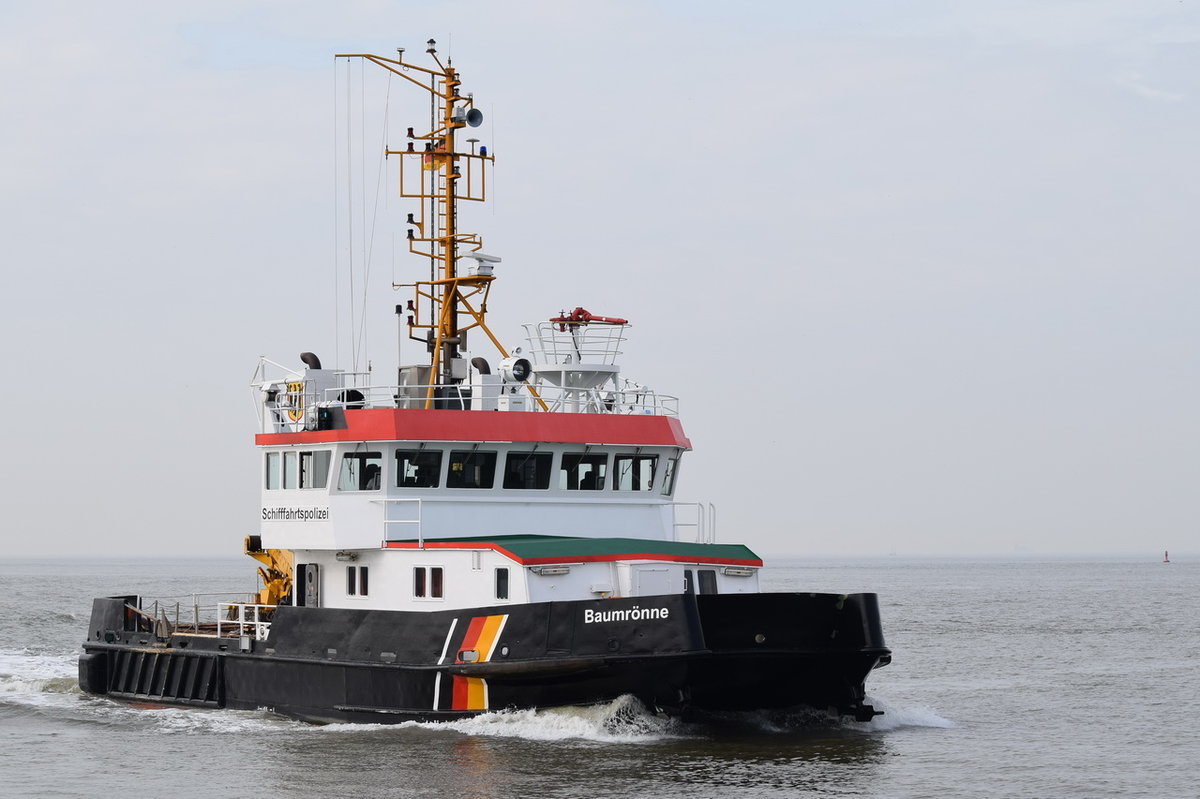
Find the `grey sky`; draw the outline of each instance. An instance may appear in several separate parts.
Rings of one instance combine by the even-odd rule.
[[[306,349],[341,367],[350,363],[349,330],[334,331],[334,275],[349,250],[334,251],[335,209],[346,212],[334,169],[347,70],[333,52],[416,53],[431,36],[459,68],[489,120],[480,134],[498,156],[493,207],[468,210],[467,223],[503,261],[492,301],[492,326],[509,345],[520,343],[519,325],[576,305],[633,320],[625,374],[679,398],[694,449],[682,469],[681,498],[716,503],[720,537],[772,553],[977,553],[1196,550],[1198,439],[1197,96],[1200,91],[1200,15],[1195,2],[524,2],[211,2],[203,4],[16,2],[0,6],[3,287],[0,321],[8,383],[2,427],[6,554],[234,554],[255,524],[258,479],[248,381],[259,353],[287,363]],[[366,352],[377,370],[394,366],[391,277],[411,278],[423,264],[389,252],[407,206],[389,196],[374,243]],[[421,126],[425,100],[393,84],[393,116]]]

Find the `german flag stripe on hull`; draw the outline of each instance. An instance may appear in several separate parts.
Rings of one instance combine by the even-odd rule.
[[[486,662],[490,660],[508,618],[507,614],[471,618],[456,654],[455,663]],[[486,679],[453,674],[451,705],[452,710],[489,710],[488,691]],[[472,657],[466,653],[474,653]]]
[[[486,680],[482,678],[467,677],[460,675],[452,675],[452,710],[488,710],[488,694]]]
[[[472,618],[461,641],[455,661],[456,663],[473,662],[485,662],[489,661],[508,617],[506,614]],[[476,656],[464,660],[463,655],[468,652],[474,652]]]

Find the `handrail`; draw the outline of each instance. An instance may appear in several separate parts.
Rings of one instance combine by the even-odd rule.
[[[530,348],[526,354],[538,365],[566,365],[584,363],[597,363],[615,365],[617,357],[622,354],[620,347],[624,343],[627,324],[611,325],[564,325],[554,322],[542,322],[525,324],[526,338]]]
[[[167,633],[189,626],[195,631],[199,631],[202,624],[220,623],[221,617],[221,606],[248,603],[257,598],[257,591],[225,591],[161,596],[157,597],[141,597],[139,601],[141,607],[139,612],[154,619],[156,624],[164,624]],[[191,617],[189,622],[182,622],[183,610],[190,605]],[[229,602],[219,602],[215,600],[222,597],[229,598]],[[167,614],[173,610],[174,622]]]
[[[392,524],[417,524],[417,530],[418,548],[423,548],[422,502],[424,498],[420,497],[403,497],[399,498],[387,498],[373,499],[372,502],[383,504],[416,503],[417,507],[417,519],[387,519],[386,508],[384,515],[384,534],[382,540],[386,541],[390,540],[387,525]]]
[[[715,543],[716,537],[715,533],[716,517],[715,505],[708,503],[706,508],[705,503],[672,502],[673,513],[672,528],[673,540],[680,541],[678,532],[679,528],[684,527],[696,528],[696,543]],[[690,508],[695,510],[695,522],[680,521],[674,511],[679,508]]]
[[[316,372],[321,378],[303,378],[299,373],[261,356],[250,384],[253,400],[263,433],[317,429],[319,411],[323,409],[389,408],[396,409],[417,409],[426,407],[427,398],[433,394],[435,407],[456,407],[493,410],[499,393],[518,384],[489,382],[480,375],[456,386],[420,384],[371,384],[372,374],[334,370]],[[536,368],[534,380],[519,385],[534,390],[539,401],[520,408],[529,412],[586,413],[679,417],[679,399],[671,395],[661,394],[627,379],[619,379],[615,370],[603,386],[561,386],[537,376]],[[548,358],[529,352],[541,368],[550,367],[569,371],[587,349]],[[614,350],[604,349],[605,358]]]
[[[267,639],[271,623],[261,618],[260,611],[267,610],[273,611],[276,606],[244,603],[218,603],[218,612],[216,634],[218,638],[222,636],[222,625],[235,628],[233,634],[240,637],[252,630],[255,640],[262,641]],[[236,608],[236,617],[232,619],[224,618],[230,615],[229,611]],[[252,618],[246,618],[247,609],[252,609]],[[223,614],[222,609],[228,609]]]
[[[563,400],[577,400],[581,393],[597,394],[598,399],[586,412],[618,415],[645,414],[678,417],[679,397],[664,394],[626,380],[622,386],[611,389],[578,388],[557,386],[540,381],[534,384],[539,396],[547,402],[549,412],[568,412]],[[382,384],[374,385],[339,386],[326,389],[319,396],[313,395],[307,398],[313,403],[322,407],[337,408],[355,407],[372,408],[404,408],[409,402],[418,403],[412,407],[423,408],[429,389],[442,389],[447,387],[431,384]],[[455,388],[469,393],[453,397],[435,398],[435,402],[452,403],[470,401],[469,391],[474,384],[465,382]],[[361,400],[348,400],[341,396],[346,388],[353,388],[363,395]],[[528,408],[540,412],[540,407],[535,403]]]

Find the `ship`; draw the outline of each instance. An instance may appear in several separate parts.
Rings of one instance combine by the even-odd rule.
[[[242,596],[198,593],[172,600],[131,593],[95,598],[79,663],[81,691],[138,706],[261,710],[313,723],[375,723],[452,720],[495,711],[593,705],[631,696],[653,712],[681,716],[802,708],[866,722],[880,713],[866,700],[865,681],[873,669],[889,663],[876,594],[760,591],[763,560],[745,545],[717,542],[715,505],[676,501],[683,457],[693,449],[680,421],[679,400],[621,375],[620,358],[632,326],[626,318],[596,314],[572,303],[525,326],[524,345],[508,350],[486,324],[487,305],[502,259],[484,251],[480,234],[461,232],[460,204],[485,202],[495,154],[475,138],[460,140],[483,120],[451,60],[444,62],[430,39],[424,64],[364,53],[335,56],[377,66],[429,95],[429,130],[408,129],[403,146],[385,151],[399,173],[399,194],[419,209],[407,215],[407,249],[429,267],[427,276],[402,285],[413,297],[394,310],[417,363],[396,362],[395,380],[377,386],[373,373],[325,367],[312,351],[287,364],[260,358],[250,389],[256,410],[262,500],[257,532],[244,538],[244,552],[257,563],[258,589]]]

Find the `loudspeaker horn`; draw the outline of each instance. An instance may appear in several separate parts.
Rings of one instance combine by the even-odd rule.
[[[471,127],[479,127],[483,121],[483,115],[481,111],[472,107],[466,114],[466,122]]]

